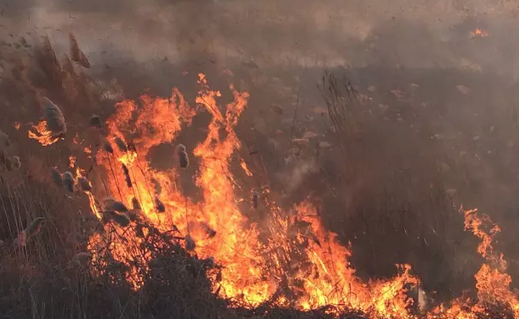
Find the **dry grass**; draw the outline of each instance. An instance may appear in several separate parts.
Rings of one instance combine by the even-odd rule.
[[[289,309],[279,309],[266,303],[256,309],[250,310],[217,298],[207,276],[216,266],[210,261],[200,261],[182,249],[176,237],[153,230],[138,249],[151,256],[148,272],[138,259],[127,261],[140,267],[143,287],[134,292],[125,279],[129,270],[124,264],[113,261],[108,251],[101,259],[110,265],[102,276],[95,276],[85,268],[90,258],[86,245],[89,236],[100,231],[99,222],[91,213],[85,198],[76,196],[72,185],[65,185],[71,194],[66,194],[63,182],[67,175],[58,173],[68,170],[68,156],[76,150],[72,143],[59,143],[43,148],[31,141],[16,140],[14,152],[24,164],[23,169],[7,171],[0,169],[0,290],[0,318],[54,318],[152,319],[173,318],[205,319],[218,318],[295,318],[307,319],[330,318],[323,309],[305,313]],[[437,164],[432,160],[409,166],[406,157],[420,147],[427,149],[435,146],[433,141],[421,146],[421,140],[403,139],[415,147],[410,150],[386,143],[386,132],[404,135],[409,132],[381,120],[373,121],[359,104],[357,93],[346,79],[326,74],[320,86],[331,120],[325,137],[343,146],[314,159],[320,170],[305,177],[297,190],[316,190],[313,197],[323,210],[335,213],[324,217],[329,227],[344,238],[355,238],[353,261],[361,276],[391,276],[395,263],[410,262],[422,276],[429,289],[446,291],[445,287],[457,279],[450,263],[459,254],[476,251],[474,245],[461,232],[463,225],[442,185],[443,179],[436,171]],[[92,113],[102,114],[112,103],[101,98],[101,90],[67,60],[60,64],[47,38],[16,79],[3,83],[0,90],[11,104],[20,103],[20,109],[7,110],[6,118],[24,122],[36,120],[33,115],[40,96],[48,96],[62,107],[68,123],[85,123],[84,127],[69,124],[70,136],[89,125],[97,128],[101,127],[98,115],[92,118]],[[111,205],[110,218],[123,226],[128,226],[130,216],[122,216],[128,209]],[[33,221],[44,221],[42,228],[27,239],[27,245],[20,247],[18,240],[21,233],[28,230]],[[188,168],[189,162],[185,149],[178,148],[178,155],[181,168]],[[112,145],[100,139],[97,131],[92,139],[112,154]],[[12,123],[5,121],[0,124],[11,137],[21,135],[12,128]],[[261,177],[269,180],[266,172],[278,169],[275,163],[266,165],[261,158],[260,163],[265,174]],[[128,145],[117,138],[114,142],[119,149],[128,151]],[[287,196],[291,203],[298,201],[304,192]],[[343,194],[353,193],[357,196],[348,203]],[[459,292],[451,292],[437,299],[450,299]],[[258,194],[252,193],[253,206],[258,207]],[[164,205],[156,198],[157,211],[164,211]],[[390,243],[401,248],[397,254],[388,247]],[[342,318],[360,318],[360,314],[344,314]],[[76,44],[73,49],[74,61],[79,59]],[[334,225],[345,225],[343,229],[334,229]],[[295,133],[299,134],[304,128],[296,128]],[[275,161],[278,157],[272,156],[266,160]],[[438,270],[437,265],[449,265]],[[93,173],[92,181],[99,180]],[[277,108],[276,115],[284,113]],[[128,175],[127,186],[132,184]],[[94,268],[102,266],[94,262]]]

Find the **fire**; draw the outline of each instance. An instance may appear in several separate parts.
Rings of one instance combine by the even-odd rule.
[[[479,37],[485,37],[489,36],[489,34],[488,32],[478,28],[474,29],[476,30],[470,32],[470,38]]]
[[[200,74],[198,82],[200,87],[196,101],[200,112],[208,112],[212,117],[206,138],[189,153],[193,155],[193,166],[197,168],[196,176],[190,176],[190,171],[181,169],[173,157],[174,168],[161,171],[154,169],[147,160],[149,150],[163,143],[173,143],[184,127],[189,126],[197,113],[187,102],[178,90],[174,88],[170,98],[143,96],[137,101],[126,100],[117,104],[114,113],[107,121],[107,142],[119,146],[93,152],[87,148],[105,172],[109,195],[129,207],[138,201],[140,219],[162,232],[173,232],[180,238],[192,239],[195,245],[189,249],[199,260],[213,258],[222,268],[209,274],[214,284],[214,292],[225,298],[249,307],[255,307],[267,301],[276,305],[307,310],[333,305],[337,314],[342,310],[351,309],[359,310],[374,318],[413,318],[412,301],[407,294],[409,288],[421,285],[419,280],[413,276],[409,265],[397,265],[399,275],[390,279],[365,282],[358,278],[349,262],[351,250],[339,242],[337,235],[325,229],[321,223],[318,209],[306,201],[287,209],[279,207],[269,199],[269,189],[261,190],[266,199],[258,210],[267,211],[266,221],[260,226],[247,218],[239,203],[250,200],[250,190],[239,189],[239,179],[231,174],[234,153],[240,149],[241,143],[234,129],[242,113],[247,108],[248,93],[238,91],[232,86],[233,101],[222,108],[217,102],[220,92],[210,90],[204,75]],[[477,303],[462,299],[455,300],[450,306],[440,305],[428,314],[427,318],[474,318],[485,311],[487,305],[503,304],[509,306],[519,317],[519,302],[509,288],[511,278],[506,272],[506,263],[501,254],[494,252],[491,242],[500,229],[485,216],[481,217],[473,210],[465,212],[465,227],[482,240],[477,251],[487,260],[476,275],[478,295]],[[143,285],[142,275],[148,269],[139,269],[126,262],[133,259],[145,264],[152,258],[140,249],[145,239],[137,221],[132,220],[128,227],[106,222],[103,234],[95,234],[90,239],[89,245],[94,261],[100,261],[107,266],[112,263],[122,263],[129,268],[125,279],[137,290]],[[197,201],[185,196],[181,181],[192,181],[201,192],[201,199]],[[103,211],[94,194],[87,192],[92,212],[103,221]],[[254,175],[241,158],[239,164],[248,178]],[[85,174],[77,168],[76,175]],[[490,223],[490,231],[485,230]]]
[[[69,155],[69,167],[72,168],[76,167],[76,157],[75,157],[71,155],[70,157]]]
[[[506,272],[507,268],[507,264],[502,253],[495,252],[492,244],[496,235],[500,232],[500,228],[490,220],[489,215],[479,215],[477,209],[465,211],[461,210],[465,217],[465,230],[470,231],[482,241],[478,246],[478,252],[485,260],[485,262],[475,276],[477,293],[477,301],[473,302],[469,299],[458,299],[452,302],[452,306],[448,309],[442,305],[436,309],[429,317],[436,318],[438,314],[442,314],[446,318],[455,318],[470,319],[483,317],[488,314],[488,308],[493,306],[500,310],[503,306],[511,310],[515,318],[519,318],[519,297],[510,290],[511,277]]]
[[[28,136],[29,138],[37,140],[42,146],[48,146],[53,144],[59,141],[61,137],[60,136],[56,136],[53,132],[47,129],[47,124],[45,120],[41,120],[37,125],[32,126],[35,132],[34,132],[30,130],[28,132]]]
[[[239,208],[240,196],[235,190],[236,181],[229,171],[233,153],[242,146],[234,130],[240,116],[247,106],[248,93],[236,91],[231,85],[234,100],[222,111],[216,100],[221,94],[208,88],[206,76],[199,74],[200,89],[196,102],[212,116],[207,136],[192,152],[198,161],[198,173],[193,182],[202,190],[203,198],[202,202],[194,202],[182,194],[179,181],[186,174],[178,168],[163,172],[152,169],[146,159],[149,149],[163,143],[172,143],[184,125],[188,125],[196,114],[176,88],[169,99],[142,97],[139,102],[125,101],[118,104],[115,113],[107,122],[110,134],[107,140],[112,141],[117,137],[125,142],[127,136],[133,136],[133,150],[123,151],[115,147],[113,153],[97,152],[97,160],[106,170],[112,194],[127,205],[135,198],[139,201],[143,216],[162,232],[177,229],[184,236],[189,235],[196,242],[195,254],[201,259],[214,258],[223,268],[213,278],[215,284],[214,288],[222,297],[241,302],[253,307],[275,297],[278,304],[287,304],[302,309],[311,309],[331,304],[348,306],[378,315],[405,313],[410,303],[405,294],[405,285],[416,284],[417,280],[409,274],[410,266],[401,266],[401,275],[392,280],[364,284],[356,277],[347,260],[351,253],[337,241],[336,235],[328,232],[321,225],[315,208],[308,203],[303,203],[286,212],[272,204],[272,219],[269,226],[271,235],[268,240],[260,239],[259,225],[249,222]],[[125,238],[133,240],[131,244],[123,243],[115,235],[106,240],[98,236],[92,237],[90,244],[95,256],[96,247],[110,245],[115,260],[122,262],[132,253],[130,245],[138,246],[140,240],[131,230],[125,230]],[[118,163],[124,164],[127,168],[132,188],[122,182],[127,178]],[[141,280],[135,272],[128,279],[137,289]],[[303,267],[291,264],[290,254],[309,266]],[[248,177],[253,175],[242,159],[240,165]],[[158,212],[156,198],[165,206],[165,212]],[[94,197],[90,197],[91,205],[100,216]],[[160,185],[160,193],[153,189],[153,180]],[[294,225],[308,225],[303,233]],[[110,230],[109,234],[121,232],[116,228]],[[207,229],[215,230],[210,237]]]
[[[252,177],[253,175],[253,174],[249,169],[246,162],[242,159],[240,159],[240,165],[241,167],[248,177]]]

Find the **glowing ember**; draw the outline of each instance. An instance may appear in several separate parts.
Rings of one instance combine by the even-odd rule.
[[[488,32],[478,28],[473,31],[470,32],[470,38],[479,37],[485,37],[489,36],[489,34]]]

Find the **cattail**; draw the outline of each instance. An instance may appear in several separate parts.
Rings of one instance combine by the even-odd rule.
[[[13,169],[19,169],[21,166],[21,162],[18,156],[13,156],[9,159],[12,170]]]
[[[8,135],[2,131],[0,129],[0,148],[5,147],[9,147],[10,145],[10,140]]]
[[[190,235],[191,234],[187,234],[187,236],[185,238],[185,244],[186,250],[190,251],[194,251],[194,250],[196,247],[195,241],[193,239]]]
[[[86,178],[82,176],[77,179],[78,185],[82,191],[86,192],[90,192],[92,189],[92,187],[90,181]]]
[[[107,152],[113,154],[114,152],[114,151],[111,145],[107,140],[103,145],[103,149]]]
[[[139,220],[139,216],[138,212],[140,211],[136,210],[129,210],[126,214],[130,220],[131,221],[137,221]]]
[[[115,211],[124,213],[128,212],[128,208],[121,202],[117,201],[113,199],[109,198],[104,201],[104,209],[108,211]]]
[[[90,63],[88,59],[81,49],[80,49],[77,41],[75,37],[72,33],[69,34],[70,48],[70,53],[72,61],[79,63],[82,66],[86,68],[90,68]]]
[[[117,137],[115,137],[114,141],[117,146],[121,152],[125,153],[128,152],[128,149],[126,144],[121,138]]]
[[[113,220],[122,227],[126,227],[129,226],[131,220],[130,219],[125,213],[122,213],[114,212],[114,214],[112,217]]]
[[[62,112],[59,107],[55,104],[49,99],[43,96],[44,114],[44,118],[46,122],[46,129],[52,132],[54,137],[61,137],[67,132],[65,119]]]
[[[179,166],[184,169],[188,167],[189,165],[189,159],[188,155],[186,151],[186,147],[182,144],[179,144],[176,149],[179,163]]]
[[[72,173],[68,171],[67,170],[64,174],[63,172],[63,180],[62,178],[63,183],[63,187],[68,191],[72,193],[73,191],[74,193],[74,187],[75,183],[74,178]]]
[[[105,225],[109,222],[111,221],[111,216],[109,215],[113,212],[105,211],[104,211],[103,210],[102,215],[101,221],[103,225]]]
[[[163,203],[162,203],[158,197],[159,196],[155,196],[155,202],[156,210],[161,213],[164,213],[165,211],[165,207]]]
[[[122,164],[122,168],[125,176],[125,180],[127,185],[127,187],[132,188],[132,181],[130,177],[128,168],[127,167],[123,162]]]
[[[217,233],[214,229],[209,226],[210,225],[205,224],[206,228],[205,227],[206,233],[207,234],[209,238],[211,238],[215,237]]]
[[[257,209],[259,204],[259,196],[258,192],[254,191],[253,190],[252,197],[252,205],[254,209]]]
[[[201,230],[204,231],[209,238],[214,238],[212,237],[216,236],[216,231],[212,228],[205,222],[198,222],[196,223],[189,223],[189,228],[196,228]]]
[[[61,187],[63,186],[63,178],[61,174],[56,168],[52,168],[51,173],[51,177],[56,186]]]
[[[89,121],[89,126],[93,127],[100,128],[102,127],[102,123],[100,118],[99,116],[94,114],[95,115],[92,115]]]
[[[179,153],[179,166],[184,169],[188,167],[189,165],[189,158],[187,153],[185,152],[181,152],[183,153]]]
[[[116,222],[119,226],[124,227],[125,227],[129,226],[130,222],[130,218],[124,213],[120,213],[115,211],[104,211],[103,214],[103,220],[108,221],[112,221]]]
[[[137,224],[136,228],[135,229],[135,230],[137,237],[142,238],[144,238],[145,237],[143,229],[144,229],[144,226],[141,224]]]
[[[132,206],[133,210],[141,210],[141,207],[139,201],[138,202],[137,198],[133,197],[132,200]]]

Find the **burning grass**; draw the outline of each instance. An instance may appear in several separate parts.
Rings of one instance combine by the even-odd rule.
[[[405,318],[486,318],[519,316],[519,301],[510,288],[510,279],[503,256],[492,248],[494,236],[500,229],[486,216],[479,216],[476,211],[462,211],[466,228],[481,240],[478,250],[485,262],[475,277],[477,294],[476,299],[462,298],[432,308],[416,302],[421,298],[411,298],[411,291],[423,285],[409,264],[396,264],[397,275],[387,279],[362,280],[350,263],[352,248],[338,241],[338,236],[323,226],[320,206],[307,198],[295,204],[280,205],[269,186],[251,187],[258,173],[241,158],[236,158],[243,145],[235,129],[248,103],[249,94],[229,87],[232,100],[224,106],[220,105],[221,92],[210,89],[205,75],[198,74],[199,92],[192,106],[176,87],[168,99],[144,95],[138,100],[119,100],[104,124],[98,116],[81,118],[85,128],[71,133],[74,137],[64,141],[66,108],[62,109],[46,98],[46,109],[39,136],[34,137],[46,150],[67,144],[67,165],[46,168],[46,183],[31,181],[18,171],[5,173],[1,190],[4,220],[8,226],[1,252],[0,276],[7,279],[0,286],[0,312],[9,318],[143,318],[330,318],[334,317]],[[349,82],[345,87],[348,96],[340,96],[337,80],[330,76],[320,85],[333,125],[332,134],[343,149],[350,150],[355,136],[364,129],[351,104],[357,93]],[[47,40],[36,56],[52,83],[65,83],[64,87],[78,87],[86,77],[63,77],[63,73],[75,71],[61,66]],[[177,142],[178,138],[201,113],[210,117],[204,139],[197,143]],[[149,154],[153,148],[165,144],[175,145],[171,169],[159,170],[150,165]],[[183,186],[191,183],[198,196],[187,196]],[[77,41],[71,36],[73,51],[81,58]],[[308,142],[297,146],[299,154]],[[49,189],[52,180],[57,187]]]

